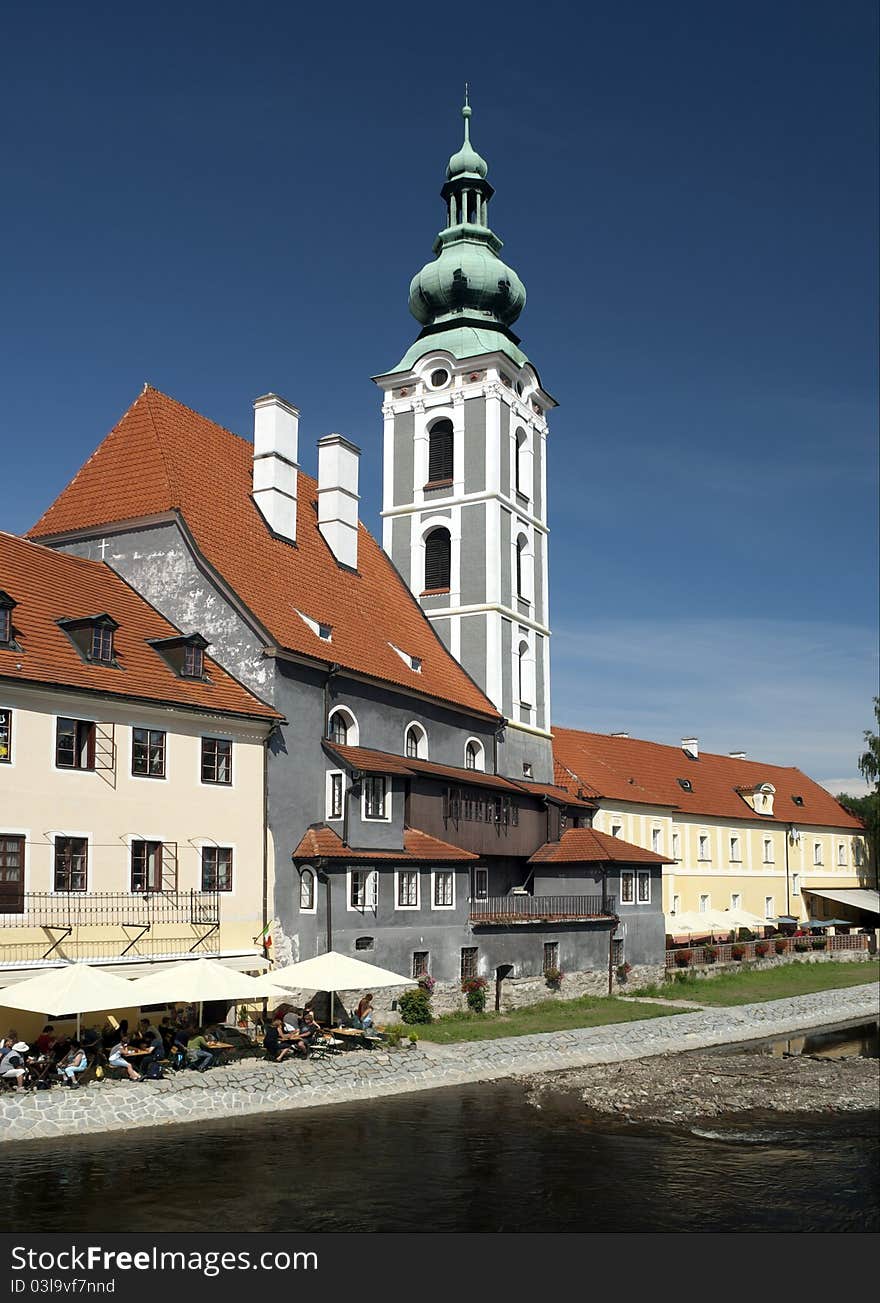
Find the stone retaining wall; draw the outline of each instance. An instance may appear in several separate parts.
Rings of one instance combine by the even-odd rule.
[[[738,972],[746,969],[760,970],[784,966],[792,963],[869,962],[875,960],[876,956],[865,949],[857,950],[839,950],[831,952],[812,951],[738,961],[705,965],[689,965],[682,968],[676,967],[660,969],[662,982],[664,974],[667,980],[674,980],[677,974],[693,974],[698,978],[710,979],[723,973]],[[633,974],[629,977],[631,987],[633,982]]]
[[[309,1107],[479,1081],[631,1059],[746,1040],[787,1035],[825,1024],[878,1016],[878,984],[874,984],[751,1005],[680,1013],[669,1017],[560,1032],[441,1046],[425,1042],[413,1048],[348,1052],[333,1058],[275,1065],[254,1058],[203,1073],[184,1071],[159,1082],[103,1081],[72,1090],[59,1086],[45,1092],[0,1094],[0,1137],[15,1141],[198,1121]]]

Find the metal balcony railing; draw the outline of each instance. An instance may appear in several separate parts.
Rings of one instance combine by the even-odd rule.
[[[612,896],[584,896],[566,895],[534,896],[522,894],[513,894],[500,897],[490,897],[480,900],[473,900],[470,905],[470,923],[475,924],[530,924],[548,922],[566,922],[581,921],[614,916],[616,899]]]

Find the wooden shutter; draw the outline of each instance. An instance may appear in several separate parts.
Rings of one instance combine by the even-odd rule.
[[[451,553],[451,545],[450,536],[447,530],[439,528],[432,531],[427,537],[425,547],[425,586],[426,590],[450,588]]]
[[[453,428],[450,420],[441,420],[431,427],[429,438],[429,482],[451,480],[453,476]]]

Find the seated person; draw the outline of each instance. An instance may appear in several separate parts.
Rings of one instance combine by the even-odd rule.
[[[374,1025],[373,1018],[373,994],[367,994],[358,1003],[355,1013],[355,1026],[359,1027],[365,1030],[371,1029]]]
[[[142,1018],[139,1024],[142,1046],[146,1048],[151,1048],[153,1053],[150,1059],[144,1062],[158,1062],[165,1059],[166,1053],[164,1041],[158,1028],[152,1026],[149,1019]]]
[[[130,1080],[141,1081],[142,1077],[123,1056],[124,1051],[130,1049],[127,1037],[120,1037],[117,1043],[111,1047],[108,1053],[108,1062],[111,1067],[124,1069]]]
[[[60,1075],[66,1078],[66,1084],[72,1088],[78,1088],[76,1076],[87,1068],[88,1064],[85,1050],[74,1040],[68,1053],[57,1070]]]
[[[167,1015],[161,1019],[159,1027],[159,1032],[162,1038],[166,1051],[169,1053],[174,1042],[176,1030],[169,1015]]]
[[[51,1049],[50,1054],[57,1066],[64,1060],[71,1046],[71,1037],[63,1035],[56,1039]]]
[[[96,1053],[100,1042],[100,1036],[96,1028],[90,1027],[83,1030],[80,1039],[80,1044],[88,1056]]]
[[[264,1037],[264,1047],[267,1057],[273,1062],[281,1062],[293,1055],[295,1050],[301,1042],[295,1047],[292,1043],[285,1043],[290,1039],[283,1036],[283,1028],[280,1019],[276,1019],[267,1027]],[[302,1045],[302,1053],[305,1054],[305,1047]]]
[[[25,1087],[26,1068],[24,1056],[29,1052],[30,1048],[25,1042],[13,1042],[12,1037],[5,1037],[0,1050],[0,1080],[6,1080],[14,1083],[16,1091],[24,1091]]]
[[[197,1033],[187,1041],[186,1054],[188,1065],[202,1073],[214,1064],[215,1060],[213,1053],[207,1048],[207,1040],[204,1034]]]
[[[322,1029],[315,1019],[314,1011],[307,1005],[304,1010],[302,1019],[299,1025],[299,1035],[301,1043],[305,1044],[307,1051],[311,1049],[318,1037],[322,1035]]]
[[[55,1044],[54,1025],[46,1025],[34,1044],[34,1051],[39,1055],[48,1055]]]

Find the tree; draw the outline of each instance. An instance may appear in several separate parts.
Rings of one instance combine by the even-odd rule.
[[[877,733],[869,729],[864,731],[866,748],[857,762],[859,770],[866,782],[874,785],[874,790],[864,797],[854,797],[847,794],[839,794],[836,799],[843,807],[862,821],[865,827],[869,853],[869,861],[873,868],[876,885],[878,865],[880,861],[880,697],[874,697],[874,710]]]
[[[867,783],[877,786],[880,781],[880,696],[874,698],[874,704],[875,722],[878,732],[872,733],[870,729],[864,731],[864,737],[867,747],[858,762],[858,767],[863,777]]]

